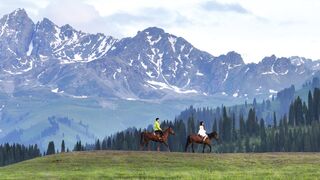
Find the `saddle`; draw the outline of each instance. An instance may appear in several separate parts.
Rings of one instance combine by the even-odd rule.
[[[202,139],[203,143],[207,138],[208,137],[202,136],[199,134],[197,135]]]
[[[159,140],[162,140],[161,134],[159,133],[153,132],[153,135],[158,137]]]

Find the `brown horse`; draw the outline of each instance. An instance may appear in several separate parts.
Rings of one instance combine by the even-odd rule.
[[[163,131],[163,135],[162,138],[161,138],[153,132],[143,132],[141,133],[140,144],[140,150],[143,150],[145,145],[149,146],[148,147],[149,152],[150,150],[149,141],[159,142],[158,143],[157,150],[160,151],[160,144],[164,144],[167,148],[169,152],[170,150],[167,142],[169,135],[174,135],[175,133],[171,127],[170,127]]]
[[[194,154],[194,151],[193,143],[203,144],[203,154],[206,146],[207,145],[208,145],[210,149],[210,153],[211,151],[211,139],[214,139],[218,141],[219,140],[218,133],[214,131],[215,132],[213,132],[209,134],[208,133],[208,138],[205,139],[205,141],[203,141],[203,138],[197,134],[192,134],[187,137],[187,141],[185,147],[185,152],[187,152],[188,148],[188,147],[191,143],[192,151]]]

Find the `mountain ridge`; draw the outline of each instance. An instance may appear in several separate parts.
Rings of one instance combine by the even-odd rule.
[[[13,81],[14,89],[3,91],[9,94],[32,87],[18,85],[17,81],[32,85],[39,88],[46,89],[55,93],[86,97],[95,94],[106,98],[115,97],[122,99],[160,99],[168,95],[196,95],[207,96],[219,93],[223,96],[227,95],[235,98],[240,97],[253,97],[259,95],[270,96],[280,90],[293,84],[300,85],[320,69],[320,61],[314,61],[304,58],[295,56],[287,58],[278,58],[274,55],[264,58],[258,63],[245,63],[240,54],[233,51],[216,57],[204,51],[199,50],[183,38],[167,33],[162,28],[150,27],[138,32],[135,36],[119,39],[99,33],[91,34],[78,31],[68,24],[59,27],[47,18],[35,23],[29,18],[24,9],[18,9],[13,12],[3,16],[0,21],[1,28],[0,63],[3,69],[0,76],[9,81]],[[60,91],[52,91],[58,88]]]

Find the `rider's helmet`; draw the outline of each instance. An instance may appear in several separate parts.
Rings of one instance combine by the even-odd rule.
[[[200,126],[203,126],[204,124],[204,122],[202,120],[200,123]]]

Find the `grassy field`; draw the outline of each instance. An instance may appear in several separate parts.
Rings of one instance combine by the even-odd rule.
[[[92,152],[86,152],[68,153],[43,157],[0,168],[0,179],[316,179],[320,178],[320,153],[288,153],[234,154],[204,154],[152,152],[134,152],[112,151],[94,151]]]

